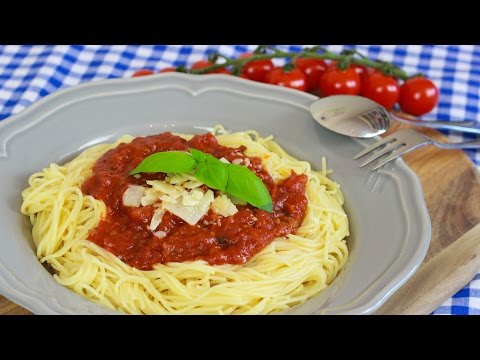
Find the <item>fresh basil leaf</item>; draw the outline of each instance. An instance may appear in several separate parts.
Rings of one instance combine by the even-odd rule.
[[[252,171],[245,167],[237,165],[224,163],[220,161],[211,155],[195,149],[189,148],[190,154],[184,152],[178,151],[159,152],[151,155],[144,159],[130,174],[163,172],[166,173],[184,173],[189,172],[195,169],[195,177],[200,181],[211,188],[227,192],[231,195],[247,202],[256,207],[269,212],[273,211],[272,201],[268,190],[260,178],[255,175]]]
[[[193,148],[190,148],[189,150],[194,159],[198,162],[201,162],[206,161],[207,154],[203,152]]]
[[[197,179],[205,184],[210,187],[215,189],[225,191],[228,179],[228,172],[226,164],[223,163],[214,157],[205,153],[205,161],[198,163],[196,171],[194,175]]]
[[[178,151],[169,151],[165,152],[161,152],[153,154],[144,159],[129,175],[134,175],[140,173],[153,173],[157,172],[170,173],[184,173],[192,171],[195,167],[196,163],[195,159],[190,155],[184,152]]]
[[[273,212],[273,204],[268,190],[262,180],[246,167],[232,164],[226,164],[228,171],[228,182],[225,191],[230,194],[247,202],[256,207],[269,212]]]

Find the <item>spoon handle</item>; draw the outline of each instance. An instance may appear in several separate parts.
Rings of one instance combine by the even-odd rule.
[[[428,121],[424,120],[420,120],[400,112],[396,111],[391,111],[390,114],[395,120],[417,126],[426,127],[436,129],[443,129],[464,132],[480,134],[480,123],[473,121],[446,121],[430,120]]]

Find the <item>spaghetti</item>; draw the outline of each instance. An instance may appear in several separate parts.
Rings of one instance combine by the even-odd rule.
[[[306,195],[308,202],[304,219],[296,234],[276,239],[245,264],[210,265],[203,260],[157,264],[150,270],[141,270],[128,265],[108,251],[88,240],[89,232],[97,226],[106,213],[105,203],[81,192],[81,185],[94,174],[92,170],[94,163],[109,150],[134,139],[130,136],[121,137],[116,143],[92,147],[64,166],[54,164],[30,177],[29,186],[23,193],[22,213],[30,217],[33,238],[39,260],[50,265],[55,270],[54,279],[79,294],[110,308],[130,314],[265,314],[279,312],[301,303],[317,294],[333,281],[346,262],[348,254],[345,238],[349,234],[348,219],[342,207],[343,197],[339,185],[328,178],[325,158],[320,172],[312,170],[308,162],[297,160],[285,152],[271,137],[262,138],[256,131],[227,134],[222,127],[216,127],[218,144],[229,147],[246,147],[245,156],[262,158],[263,166],[276,183],[286,179],[293,172],[307,175]],[[180,135],[186,140],[192,136]]]

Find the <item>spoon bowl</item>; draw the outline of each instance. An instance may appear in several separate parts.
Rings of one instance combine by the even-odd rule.
[[[388,113],[385,108],[373,101],[364,97],[349,95],[338,95],[320,99],[311,104],[310,109],[313,118],[322,126],[337,133],[351,137],[362,138],[371,138],[384,133],[390,128],[390,118]]]

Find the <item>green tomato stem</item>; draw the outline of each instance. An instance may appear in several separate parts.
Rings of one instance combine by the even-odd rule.
[[[356,64],[381,71],[386,75],[394,77],[403,80],[408,80],[410,77],[405,71],[390,63],[386,62],[371,60],[356,51],[354,52],[360,57],[354,57],[351,53],[343,54],[336,54],[318,47],[313,49],[318,52],[319,48],[323,53],[317,53],[312,51],[304,50],[300,53],[294,52],[286,52],[270,46],[268,46],[263,48],[273,51],[273,53],[267,54],[260,54],[254,53],[251,57],[239,59],[233,59],[223,56],[219,56],[226,60],[225,62],[198,69],[193,69],[189,70],[189,73],[194,74],[204,74],[212,71],[230,66],[237,68],[241,68],[251,61],[264,60],[279,58],[293,59],[296,58],[306,58],[326,60],[333,60],[338,62]]]

